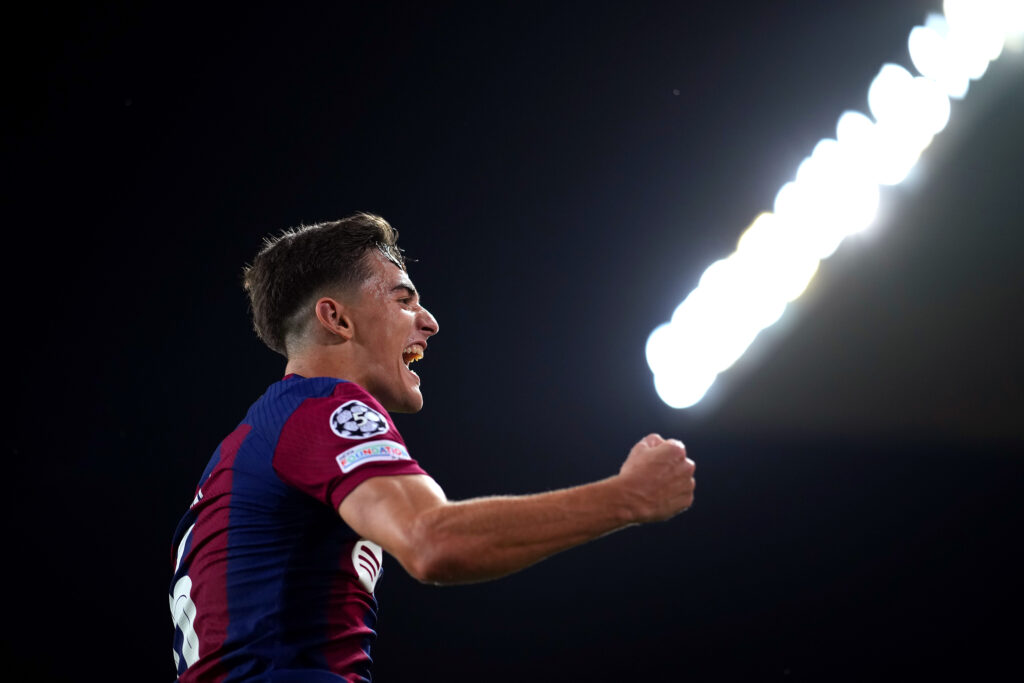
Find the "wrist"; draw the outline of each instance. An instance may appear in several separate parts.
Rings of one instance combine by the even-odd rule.
[[[627,526],[639,523],[643,518],[643,502],[628,484],[628,480],[619,473],[595,484],[604,489],[606,498],[605,503],[608,509],[614,517],[619,526]]]

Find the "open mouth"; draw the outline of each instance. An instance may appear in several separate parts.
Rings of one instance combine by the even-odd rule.
[[[403,363],[408,367],[410,364],[423,358],[424,354],[424,347],[419,344],[412,344],[403,350],[402,355]]]

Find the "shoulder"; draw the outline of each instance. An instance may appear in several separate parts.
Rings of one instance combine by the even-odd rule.
[[[287,483],[336,508],[347,494],[362,481],[370,477],[393,474],[424,474],[409,454],[402,438],[387,412],[371,394],[355,383],[335,380],[330,386],[306,396],[287,419],[274,448],[272,463],[277,476]]]
[[[380,403],[364,388],[353,382],[342,380],[329,380],[312,391],[306,390],[299,392],[302,396],[290,412],[287,426],[292,429],[299,429],[305,432],[321,433],[326,437],[332,436],[351,441],[359,441],[394,431],[393,420]],[[312,383],[318,380],[305,380]]]
[[[276,444],[277,456],[289,459],[305,459],[315,453],[331,454],[331,458],[349,449],[371,445],[395,447],[405,453],[405,444],[390,415],[372,395],[356,383],[340,380],[332,380],[315,392],[304,391],[305,396],[288,415]]]

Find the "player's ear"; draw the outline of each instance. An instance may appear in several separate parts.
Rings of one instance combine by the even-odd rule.
[[[354,333],[353,321],[349,312],[344,304],[335,299],[328,297],[322,297],[315,303],[315,312],[319,325],[328,332],[344,341],[350,340]]]

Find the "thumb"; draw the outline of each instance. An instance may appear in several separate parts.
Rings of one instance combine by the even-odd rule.
[[[659,434],[655,433],[651,433],[646,436],[642,441],[646,446],[650,447],[654,447],[664,442],[664,440]]]

